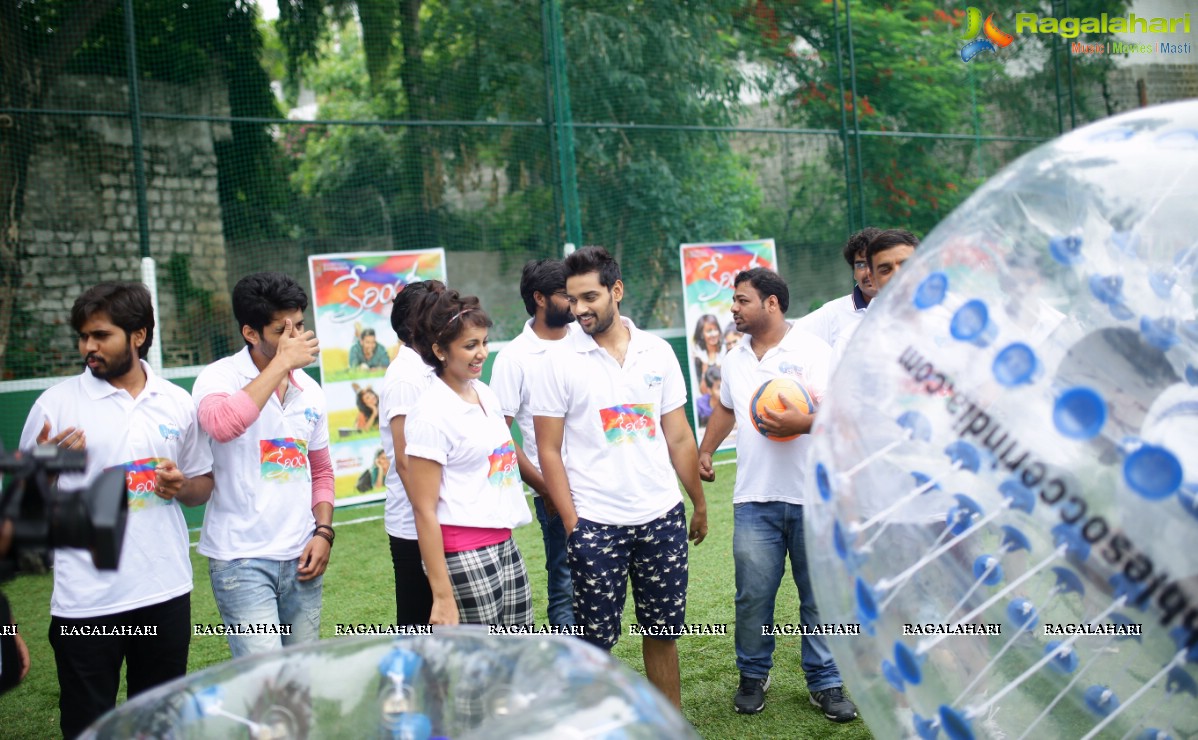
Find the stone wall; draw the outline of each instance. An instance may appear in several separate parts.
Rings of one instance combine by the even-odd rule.
[[[100,280],[139,280],[141,256],[130,120],[120,115],[128,109],[125,80],[70,75],[62,78],[44,106],[49,109],[105,111],[110,115],[45,115],[31,161],[21,229],[23,279],[10,346],[10,370],[36,376],[73,373],[79,366],[75,340],[69,325],[69,310],[78,294]],[[218,192],[216,143],[232,136],[227,123],[142,119],[151,254],[158,266],[160,340],[166,367],[211,361],[214,343],[196,323],[202,321],[195,298],[206,290],[212,293],[204,313],[229,314],[225,246]],[[142,110],[187,114],[229,116],[227,94],[219,81],[187,87],[154,82],[141,82]],[[167,272],[172,259],[193,292],[178,296]]]
[[[1120,66],[1108,76],[1107,85],[1115,112],[1125,112],[1141,107],[1142,103],[1153,105],[1176,101],[1198,98],[1198,66],[1162,63],[1143,63],[1134,65]]]

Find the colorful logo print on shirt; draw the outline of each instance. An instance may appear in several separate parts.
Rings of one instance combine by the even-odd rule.
[[[518,461],[514,442],[510,440],[488,455],[489,467],[488,480],[491,485],[500,488],[518,484]]]
[[[126,485],[128,493],[128,508],[130,512],[138,511],[158,505],[167,505],[169,501],[156,495],[156,469],[164,460],[160,458],[148,458],[139,460],[127,462],[122,465],[125,471]]]
[[[803,374],[803,367],[789,362],[784,361],[779,364],[778,369],[780,373],[798,378],[802,378]]]
[[[305,409],[305,419],[310,422],[314,423],[318,421],[320,417],[319,411],[314,407],[309,407]]]
[[[653,440],[656,436],[656,423],[654,417],[654,403],[620,405],[600,410],[600,415],[607,442],[613,445],[636,442],[640,440]]]
[[[159,432],[165,441],[180,440],[181,433],[179,430],[168,426],[164,424],[159,424]]]
[[[307,452],[307,441],[302,439],[286,438],[260,440],[261,464],[261,476],[263,480],[279,483],[304,482],[310,481]]]
[[[1003,48],[1012,43],[1015,37],[1000,30],[993,20],[993,14],[988,15],[983,24],[981,11],[977,8],[972,6],[967,9],[967,29],[966,34],[963,38],[969,42],[960,50],[962,61],[968,62],[981,53],[987,51],[997,54],[997,48]]]

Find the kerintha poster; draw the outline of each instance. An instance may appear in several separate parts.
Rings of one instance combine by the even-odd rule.
[[[388,365],[398,351],[399,341],[389,322],[393,299],[410,283],[431,279],[446,281],[445,250],[434,249],[319,255],[309,257],[316,334],[319,340],[321,378],[328,405],[330,455],[333,463],[337,506],[381,499],[385,495],[385,477],[390,464],[382,449],[379,426],[380,385]]]
[[[691,399],[697,437],[701,442],[713,403],[719,403],[722,358],[742,339],[732,319],[731,310],[735,276],[741,271],[759,267],[776,270],[776,254],[774,241],[769,239],[740,242],[681,244],[680,261],[683,282],[685,326],[687,330],[688,366],[691,382]],[[719,449],[735,447],[736,430],[732,431]]]

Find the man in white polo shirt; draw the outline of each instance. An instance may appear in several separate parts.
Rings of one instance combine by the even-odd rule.
[[[432,592],[422,564],[413,509],[407,494],[408,462],[404,429],[406,418],[424,396],[435,376],[433,367],[425,363],[413,345],[416,340],[411,319],[415,308],[428,293],[444,291],[445,287],[440,281],[430,280],[407,284],[392,302],[391,324],[402,344],[388,368],[383,381],[380,397],[380,437],[385,453],[392,463],[387,474],[384,525],[388,535],[395,579],[396,625],[428,624],[433,602]]]
[[[317,357],[318,343],[311,331],[304,331],[303,313],[309,303],[305,291],[286,274],[268,272],[248,275],[239,281],[233,291],[233,309],[247,347],[238,353],[211,364],[199,374],[193,388],[200,424],[210,439],[216,485],[206,510],[198,551],[208,557],[212,589],[225,626],[233,627],[226,637],[234,658],[319,639],[322,578],[333,543],[333,473],[329,455],[325,397],[321,387],[302,370]]]
[[[788,404],[785,412],[775,416],[767,409],[760,433],[754,430],[750,412],[757,389],[773,378],[790,377],[802,384],[817,405],[824,395],[832,350],[825,341],[787,323],[784,315],[789,305],[789,290],[784,280],[773,271],[756,268],[736,274],[731,311],[738,329],[747,336],[725,357],[720,398],[714,407],[698,454],[702,479],[715,481],[712,455],[736,423],[742,431],[737,437],[737,476],[734,491],[734,532],[733,551],[736,573],[736,651],[740,682],[733,704],[738,713],[757,713],[763,709],[776,640],[761,629],[774,623],[774,604],[789,553],[800,602],[800,623],[808,629],[821,623],[807,567],[803,527],[803,466],[814,416]],[[856,707],[844,695],[838,669],[823,637],[803,635],[801,642],[802,664],[811,700],[830,720],[844,723],[856,717]],[[777,437],[802,435],[788,442],[768,438],[765,433]]]
[[[866,253],[869,242],[881,231],[874,227],[867,227],[849,236],[841,254],[852,270],[855,283],[850,294],[827,302],[819,308],[795,321],[794,325],[822,339],[830,346],[834,346],[839,334],[846,329],[852,331],[860,323],[871,300],[877,295],[878,289],[872,281]]]
[[[60,725],[65,738],[73,738],[115,705],[124,661],[129,697],[185,674],[191,633],[190,593],[193,586],[187,529],[179,503],[194,507],[207,501],[213,487],[211,454],[202,439],[191,400],[186,391],[155,374],[143,359],[152,343],[155,320],[149,290],[139,283],[102,283],[81,294],[71,310],[71,323],[88,370],[45,391],[30,410],[19,445],[25,451],[40,443],[87,451],[86,470],[59,475],[58,486],[64,490],[86,489],[104,469],[116,466],[125,469],[129,511],[120,562],[117,571],[97,571],[88,552],[79,548],[56,550],[49,640],[55,654],[60,690]]]
[[[688,538],[698,543],[707,535],[706,504],[698,473],[695,441],[685,414],[686,391],[678,360],[667,342],[637,328],[618,311],[624,290],[618,263],[602,247],[586,247],[566,257],[567,293],[581,330],[553,349],[530,401],[542,471],[549,496],[560,514],[567,536],[567,554],[573,577],[575,618],[585,628],[585,640],[610,651],[619,637],[627,580],[631,577],[638,624],[655,635],[643,637],[642,647],[647,677],[668,698],[680,707],[680,683],[676,639],[685,623]],[[689,533],[675,473],[694,505]]]
[[[548,623],[556,625],[574,625],[573,592],[570,570],[566,555],[566,538],[561,518],[546,496],[537,453],[532,413],[529,408],[533,382],[548,354],[548,350],[567,337],[571,328],[576,326],[565,289],[566,278],[565,267],[561,260],[531,260],[524,266],[520,286],[520,293],[530,317],[522,332],[499,352],[492,369],[490,386],[500,401],[509,426],[515,419],[524,442],[517,450],[522,476],[533,490],[534,504],[542,533],[546,559],[548,601],[547,612]]]

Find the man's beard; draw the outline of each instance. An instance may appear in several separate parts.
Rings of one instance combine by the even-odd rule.
[[[89,368],[95,378],[103,380],[109,380],[121,377],[130,372],[133,366],[134,356],[131,342],[123,354],[115,358],[110,362],[104,361],[104,365],[93,368]]]
[[[575,321],[575,318],[571,309],[568,306],[564,311],[557,309],[551,304],[546,307],[545,318],[545,323],[548,328],[561,328]]]
[[[580,324],[588,335],[592,336],[606,332],[614,324],[615,312],[611,311],[606,317],[597,312],[594,313],[596,319],[589,331],[585,326]]]

